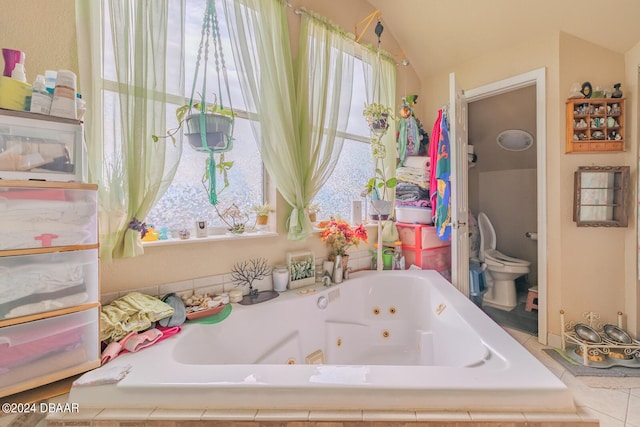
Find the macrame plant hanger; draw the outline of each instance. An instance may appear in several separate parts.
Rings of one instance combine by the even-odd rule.
[[[216,186],[216,166],[226,179],[226,175],[229,164],[224,161],[224,153],[232,148],[232,140],[235,116],[232,106],[230,91],[221,40],[218,20],[214,0],[207,0],[202,29],[189,105],[190,110],[195,105],[199,112],[199,128],[201,147],[195,149],[208,153],[203,183],[208,192],[210,203],[215,206],[218,202]],[[218,129],[214,129],[215,136],[223,140],[211,145],[207,143],[208,136],[207,123],[209,114],[217,111],[224,112],[230,119],[230,130],[222,132]],[[214,97],[213,107],[207,107],[206,100],[210,36],[212,41],[217,82],[218,98]],[[202,84],[199,104],[194,104],[194,98],[203,51],[204,51],[203,72]],[[217,167],[214,156],[215,153],[220,153],[220,162]],[[225,102],[228,102],[228,109],[225,109]],[[223,94],[223,83],[225,91]]]

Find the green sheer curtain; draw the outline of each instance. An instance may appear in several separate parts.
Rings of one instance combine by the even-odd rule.
[[[288,239],[293,240],[304,240],[313,233],[306,209],[315,195],[332,173],[342,149],[343,140],[335,135],[346,130],[352,93],[354,48],[355,44],[349,36],[329,22],[309,12],[302,11],[300,48],[297,65],[294,71],[290,47],[284,3],[278,0],[224,0],[226,14],[232,34],[234,57],[241,76],[241,87],[248,107],[259,115],[261,124],[254,126],[263,162],[279,191],[292,209],[288,222]]]
[[[128,0],[113,0],[91,1],[77,0],[76,5],[82,91],[87,95],[88,111],[85,127],[91,180],[99,185],[100,215],[100,252],[102,261],[143,255],[140,232],[130,227],[132,221],[142,222],[157,199],[161,197],[175,175],[182,149],[181,140],[174,145],[167,141],[154,142],[150,135],[163,133],[166,128],[167,102],[167,83],[170,78],[174,86],[177,79],[184,86],[184,1]],[[113,64],[115,82],[105,79],[105,64]],[[167,72],[167,61],[169,54],[172,71],[171,78]],[[170,19],[173,23],[171,29],[171,44],[168,40]],[[176,50],[170,52],[170,45]],[[185,93],[183,88],[177,93]]]

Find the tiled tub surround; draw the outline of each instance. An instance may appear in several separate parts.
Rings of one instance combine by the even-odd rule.
[[[81,408],[140,408],[234,410],[332,411],[336,410],[393,411],[472,411],[479,412],[576,413],[572,397],[567,387],[534,357],[435,271],[410,271],[358,272],[340,285],[327,288],[315,285],[312,292],[290,291],[271,301],[254,306],[234,305],[231,315],[223,322],[211,325],[187,324],[181,334],[137,353],[124,354],[108,364],[130,364],[132,368],[128,375],[116,385],[72,388],[68,401],[78,403]],[[325,309],[318,308],[322,302],[328,303]],[[307,364],[322,360],[325,364]]]

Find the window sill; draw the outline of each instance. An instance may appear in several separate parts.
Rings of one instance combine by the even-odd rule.
[[[191,237],[187,239],[177,239],[173,238],[165,240],[146,241],[142,241],[143,247],[163,246],[212,242],[236,240],[241,240],[270,237],[277,237],[279,234],[275,232],[267,231],[258,231],[254,232],[248,232],[241,234],[232,234],[230,233],[211,235],[204,237]]]

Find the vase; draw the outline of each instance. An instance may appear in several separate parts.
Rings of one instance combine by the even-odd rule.
[[[349,259],[349,255],[343,255],[342,258],[342,266],[343,274],[347,271]]]
[[[256,223],[259,225],[266,225],[268,221],[268,216],[263,215],[259,215],[256,220]]]

